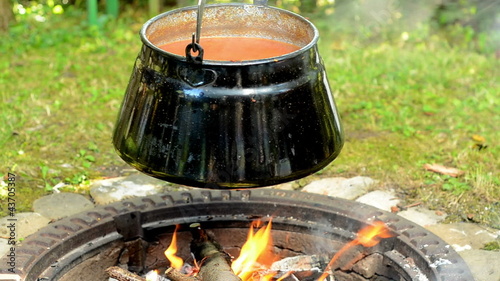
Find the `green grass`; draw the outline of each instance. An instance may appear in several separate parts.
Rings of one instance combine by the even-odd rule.
[[[111,133],[129,76],[141,43],[137,35],[142,24],[134,23],[147,20],[131,13],[115,24],[120,28],[107,27],[100,29],[86,25],[84,15],[74,10],[69,17],[53,17],[51,23],[24,23],[20,26],[14,27],[6,44],[2,46],[9,55],[1,57],[0,85],[1,89],[0,140],[2,151],[0,158],[1,167],[0,174],[6,174],[9,170],[17,175],[17,194],[19,211],[29,211],[33,200],[49,192],[53,186],[61,182],[71,184],[67,189],[85,193],[85,183],[90,179],[98,177],[100,168],[112,165],[123,165],[115,154],[111,144]],[[22,32],[22,29],[29,29],[30,33]]]
[[[350,175],[365,174],[381,180],[383,186],[394,189],[409,202],[421,201],[430,207],[448,212],[452,220],[471,219],[499,227],[498,217],[488,211],[495,202],[500,202],[499,149],[495,142],[500,136],[500,80],[500,64],[493,54],[480,54],[468,48],[459,48],[450,44],[443,38],[433,36],[417,42],[408,42],[398,38],[392,41],[368,44],[326,40],[321,42],[322,53],[342,116],[347,138],[346,146],[341,155],[328,169],[334,174],[340,172]],[[422,169],[425,163],[436,163],[464,170],[466,174],[458,179],[429,172]],[[486,140],[480,143],[472,138],[477,134]],[[336,36],[323,30],[323,37]],[[488,147],[480,150],[478,144]]]
[[[447,212],[453,221],[472,220],[500,228],[497,203],[500,199],[500,152],[498,147],[500,116],[500,61],[490,52],[478,52],[465,37],[463,42],[454,36],[453,41],[428,31],[416,30],[409,32],[409,39],[403,40],[400,35],[384,36],[375,33],[359,35],[330,29],[327,18],[312,18],[320,29],[321,38],[319,46],[346,132],[346,144],[339,158],[320,173],[298,181],[299,186],[319,177],[366,175],[379,181],[377,188],[394,189],[400,198],[407,203],[422,202],[428,207]],[[30,211],[33,200],[51,192],[55,185],[61,182],[68,184],[63,190],[87,194],[89,181],[106,175],[104,168],[114,166],[126,166],[117,156],[111,144],[111,133],[136,56],[141,46],[138,31],[147,18],[147,13],[128,9],[116,22],[107,22],[101,29],[86,26],[84,13],[73,11],[51,17],[45,24],[25,21],[12,29],[0,46],[0,51],[9,55],[0,57],[0,146],[0,175],[12,172],[17,175],[17,211]],[[453,178],[425,171],[422,166],[427,163],[436,163],[465,170],[463,177]],[[1,206],[5,206],[5,194],[0,194]],[[486,140],[479,143],[477,135]]]

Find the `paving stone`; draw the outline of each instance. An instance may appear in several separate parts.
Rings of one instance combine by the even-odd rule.
[[[34,201],[33,206],[34,211],[49,219],[58,219],[75,214],[79,213],[83,211],[93,209],[94,207],[93,203],[88,199],[82,195],[71,193],[57,193],[42,197]]]
[[[417,208],[412,208],[399,212],[398,211],[398,215],[419,225],[422,226],[434,225],[440,222],[446,218],[446,214],[443,213],[439,215],[434,211],[421,207],[415,207]]]
[[[432,232],[449,244],[458,252],[473,249],[480,249],[487,243],[492,242],[500,236],[500,230],[498,230],[475,224],[469,223],[454,223],[450,224],[439,224],[427,226],[426,229]]]
[[[373,206],[386,211],[391,211],[391,207],[397,205],[401,200],[397,199],[393,192],[387,191],[376,190],[368,193],[362,196],[355,200],[357,202],[363,203],[368,205]]]
[[[496,251],[474,250],[470,250],[468,251],[464,251],[459,253],[468,265],[475,278],[475,281],[500,281],[500,252]]]
[[[398,213],[398,215],[425,227],[440,237],[453,247],[462,256],[469,266],[477,281],[500,281],[500,268],[497,263],[500,259],[500,252],[478,250],[486,244],[500,238],[500,230],[469,223],[438,224],[446,215],[439,216],[433,211],[420,207],[415,207]],[[93,203],[82,195],[68,193],[59,193],[43,197],[35,201],[33,207],[36,213],[17,213],[17,230],[18,239],[23,238],[36,231],[47,224],[50,219],[57,219],[75,214],[93,208]],[[375,181],[369,177],[338,178],[326,178],[313,182],[302,189],[304,191],[353,200],[363,203],[388,211],[400,202],[392,192],[384,191],[375,191],[365,194],[368,189]],[[124,177],[96,181],[92,186],[90,193],[93,199],[99,204],[106,204],[132,197],[144,196],[173,190],[188,189],[188,187],[174,186],[167,182],[150,177],[141,173],[137,173]],[[10,246],[6,244],[8,239],[0,239],[0,257],[9,251]],[[7,218],[1,218],[0,223],[0,236],[8,236],[6,225]],[[285,183],[270,188],[294,190],[294,183]],[[359,269],[358,273],[370,275],[371,273]]]
[[[90,195],[97,204],[103,205],[129,198],[146,196],[161,193],[172,190],[187,189],[186,187],[182,187],[174,186],[168,182],[151,177],[141,173],[136,173],[128,176],[108,179],[97,181],[92,184],[90,191]]]
[[[36,232],[41,228],[46,226],[50,221],[49,219],[37,213],[29,212],[24,213],[19,213],[12,217],[5,217],[0,219],[0,236],[6,237],[10,237],[9,229],[6,227],[13,222],[8,219],[16,219],[15,224],[16,227],[15,232],[17,236],[16,238],[17,242],[20,239],[25,238],[29,235]]]
[[[314,193],[346,199],[351,200],[356,198],[364,194],[371,185],[375,183],[375,181],[368,177],[357,176],[349,179],[340,177],[320,179],[321,180],[314,181],[303,188],[302,191],[307,192]]]

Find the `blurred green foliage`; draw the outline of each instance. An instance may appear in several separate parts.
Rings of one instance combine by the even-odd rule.
[[[369,41],[378,40],[383,41],[392,40],[401,36],[407,36],[409,40],[420,40],[434,34],[446,37],[451,44],[464,44],[486,53],[496,52],[500,47],[500,1],[494,0],[428,0],[420,1],[396,0],[269,0],[269,4],[298,12],[306,16],[325,19],[324,24],[330,29],[340,32],[354,34],[364,38]],[[84,13],[86,8],[86,0],[13,0],[13,9],[18,23],[12,25],[11,32],[25,31],[28,23],[35,21],[40,22],[46,21],[47,17],[63,14],[68,10]],[[174,7],[195,5],[197,0],[127,0],[120,3],[122,10],[132,7],[136,9],[144,9],[154,1],[159,1],[163,11]],[[110,18],[101,12],[99,20],[102,26]],[[48,39],[37,38],[33,34],[33,44],[49,43],[39,41]],[[251,0],[237,1],[223,0],[208,3],[238,2],[251,2]],[[101,11],[104,11],[105,1],[100,1]],[[62,34],[57,34],[58,38],[65,36]]]

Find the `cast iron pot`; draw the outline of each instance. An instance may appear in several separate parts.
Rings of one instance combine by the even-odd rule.
[[[113,142],[119,154],[125,161],[146,174],[175,183],[206,188],[246,188],[271,185],[300,178],[320,170],[337,157],[343,145],[343,134],[338,113],[317,48],[318,32],[314,25],[299,15],[273,7],[242,4],[219,4],[206,6],[203,20],[201,42],[203,46],[203,38],[236,36],[265,38],[298,45],[301,49],[281,56],[257,60],[239,61],[213,61],[191,56],[192,52],[188,52],[186,57],[164,51],[158,47],[169,42],[190,39],[196,28],[196,7],[177,9],[154,17],[145,24],[140,33],[143,44],[134,67],[114,132]]]

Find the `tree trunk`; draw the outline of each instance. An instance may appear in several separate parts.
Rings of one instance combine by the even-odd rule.
[[[0,0],[0,32],[4,32],[8,30],[9,25],[13,22],[14,22],[14,16],[12,6],[12,4],[10,0]]]

